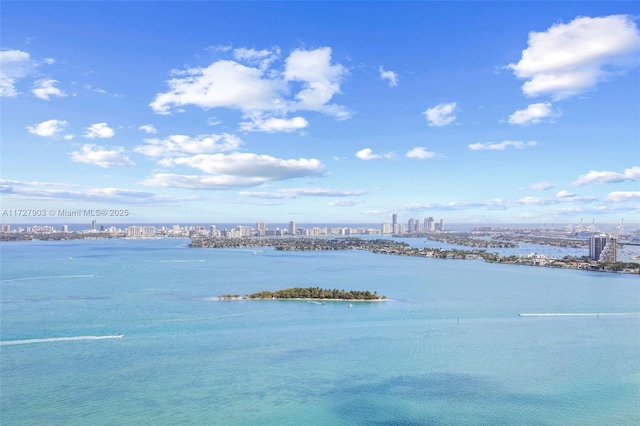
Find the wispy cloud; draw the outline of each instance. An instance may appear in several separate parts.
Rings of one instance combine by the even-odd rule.
[[[334,207],[349,207],[361,204],[361,202],[356,200],[334,200],[326,204],[329,206]]]
[[[408,151],[405,155],[405,157],[409,158],[420,159],[428,159],[433,158],[437,155],[436,154],[435,152],[427,151],[425,147],[415,147]]]
[[[556,194],[556,198],[570,198],[575,197],[575,194],[569,191],[565,190],[561,190]]]
[[[105,168],[114,167],[128,167],[135,166],[135,163],[128,158],[124,153],[124,149],[120,147],[113,147],[110,149],[92,144],[86,144],[81,147],[80,151],[75,151],[70,153],[72,161],[96,165]]]
[[[544,181],[540,181],[542,182],[537,182],[530,185],[526,188],[531,190],[542,191],[552,189],[554,186],[552,182]]]
[[[453,201],[446,203],[435,203],[413,204],[405,204],[398,209],[401,211],[414,212],[437,211],[475,210],[476,209],[502,210],[506,209],[509,202],[501,199],[491,199],[493,200],[479,201]]]
[[[86,83],[82,85],[84,89],[90,92],[96,93],[114,98],[118,98],[122,97],[122,95],[117,93],[111,93],[104,89],[103,88],[95,87],[90,84]]]
[[[502,151],[510,147],[518,149],[522,149],[528,147],[536,146],[538,142],[534,141],[527,142],[519,141],[502,141],[504,142],[495,143],[491,142],[485,143],[479,143],[469,144],[468,148],[475,151],[480,150],[487,150]]]
[[[340,197],[361,196],[368,192],[364,190],[340,190],[321,188],[290,188],[288,189],[283,189],[273,192],[240,192],[240,195],[252,198],[269,199],[289,199],[301,197]]]
[[[623,202],[638,200],[640,200],[640,191],[616,191],[608,194],[605,200],[608,202],[618,203]]]
[[[613,15],[602,17],[579,17],[566,24],[558,23],[543,32],[533,32],[529,34],[528,47],[522,53],[522,57],[518,63],[507,65],[517,77],[527,80],[522,87],[524,94],[532,97],[548,95],[557,100],[579,94],[594,88],[597,84],[637,65],[640,48],[640,34],[632,16],[622,15]]]
[[[243,47],[234,49],[233,54],[234,58],[239,61],[243,61],[250,64],[257,65],[262,70],[266,70],[273,62],[279,58],[281,52],[280,48],[276,46],[275,48],[269,49],[255,50],[257,49]]]
[[[516,201],[517,205],[518,204],[543,205],[565,203],[592,203],[598,201],[598,198],[593,196],[579,196],[564,190],[557,193],[555,197],[525,197],[521,198]]]
[[[435,127],[439,127],[448,125],[452,123],[456,119],[455,112],[457,106],[456,102],[447,103],[439,104],[431,108],[428,108],[424,113],[429,124],[429,126]]]
[[[624,170],[625,171],[621,173],[610,171],[591,171],[581,176],[571,184],[574,186],[580,186],[590,184],[603,184],[618,183],[626,181],[635,181],[640,180],[640,167],[635,166]]]
[[[381,66],[379,68],[380,78],[387,81],[390,87],[394,87],[398,85],[398,75],[394,71],[386,70]]]
[[[13,180],[0,180],[0,191],[16,199],[45,199],[71,201],[100,202],[123,205],[136,204],[169,204],[191,200],[193,198],[161,196],[151,192],[109,187],[100,188],[69,184],[42,182],[29,182]]]
[[[261,177],[220,175],[188,175],[169,173],[156,173],[139,183],[143,185],[152,186],[191,189],[225,190],[257,186],[262,184],[267,180]]]
[[[399,211],[410,212],[458,211],[472,210],[504,210],[522,208],[531,208],[555,205],[572,204],[576,206],[589,205],[598,205],[600,200],[596,197],[590,196],[580,196],[564,191],[560,191],[557,195],[546,197],[536,197],[530,196],[513,199],[497,198],[486,200],[464,201],[453,201],[442,203],[406,204],[395,209]]]

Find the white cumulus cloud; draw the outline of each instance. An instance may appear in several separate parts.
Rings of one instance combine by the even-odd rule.
[[[601,184],[618,183],[626,181],[635,181],[640,180],[640,167],[636,166],[626,169],[622,173],[610,171],[591,171],[581,176],[571,184],[574,186],[579,186],[596,183]]]
[[[507,65],[517,77],[527,80],[522,87],[523,93],[532,97],[548,95],[557,100],[569,97],[592,89],[599,83],[617,74],[624,72],[638,64],[640,49],[640,34],[632,16],[624,15],[613,15],[601,17],[579,17],[566,24],[562,23],[551,26],[546,32],[530,32],[528,46],[522,53],[519,63]]]
[[[382,154],[374,154],[371,148],[365,148],[355,153],[357,158],[364,160],[370,160],[382,158],[393,158],[395,153],[391,152]]]
[[[155,112],[161,114],[169,114],[172,107],[180,107],[188,105],[194,105],[206,109],[221,107],[237,109],[247,113],[280,110],[286,105],[280,95],[286,91],[286,84],[280,78],[271,78],[258,68],[249,67],[234,61],[226,60],[220,60],[204,68],[192,68],[181,71],[172,71],[173,78],[167,82],[169,91],[157,95],[150,105]]]
[[[439,104],[431,108],[428,108],[424,113],[429,124],[429,126],[435,127],[439,127],[444,126],[450,124],[455,121],[456,117],[454,113],[457,105],[455,101],[450,103]]]
[[[501,151],[506,149],[509,147],[513,147],[518,149],[522,149],[527,147],[536,146],[538,142],[534,141],[527,142],[519,141],[502,141],[504,142],[495,143],[491,142],[485,143],[479,143],[469,144],[468,148],[475,151],[480,150],[490,150]]]
[[[553,110],[551,103],[536,103],[534,104],[530,104],[525,110],[518,110],[508,117],[508,123],[511,124],[523,126],[533,124],[537,124],[541,122],[545,119],[552,119],[560,116],[559,112]]]
[[[310,124],[305,118],[298,116],[289,119],[283,118],[257,118],[249,122],[243,122],[239,124],[242,131],[260,131],[269,133],[280,132],[292,132],[304,129]]]
[[[65,97],[68,95],[54,85],[60,83],[56,80],[50,79],[44,79],[42,80],[37,80],[34,84],[32,92],[35,96],[41,99],[48,100],[53,96],[58,97]]]
[[[169,90],[156,96],[149,106],[158,114],[168,114],[174,109],[180,110],[182,106],[193,105],[204,109],[219,108],[227,108],[240,110],[246,118],[250,118],[255,123],[263,122],[265,131],[277,131],[279,124],[284,131],[290,131],[291,125],[301,126],[300,118],[287,119],[287,114],[296,111],[314,111],[341,119],[349,118],[351,114],[344,106],[331,103],[332,98],[340,92],[340,85],[347,73],[346,67],[332,63],[332,50],[328,46],[310,50],[296,49],[289,54],[284,61],[284,66],[277,66],[273,63],[279,58],[280,49],[262,50],[242,48],[233,50],[234,60],[219,60],[206,67],[189,68],[181,71],[176,70],[172,71],[172,77],[167,83]],[[242,124],[254,130],[261,130],[261,125]],[[272,119],[283,119],[282,123],[275,123]]]
[[[113,137],[115,133],[113,129],[108,126],[106,122],[96,123],[87,128],[84,136],[87,138],[109,138]]]
[[[197,169],[207,174],[204,175],[190,175],[171,173],[157,173],[140,183],[144,185],[198,189],[222,190],[258,186],[271,181],[278,181],[310,176],[321,176],[325,168],[321,162],[315,159],[281,159],[266,155],[260,155],[249,153],[232,153],[230,154],[215,154],[211,155],[201,154],[190,157],[182,157],[170,160],[173,165],[180,165]],[[261,197],[254,193],[253,198],[278,198],[265,196]],[[310,195],[299,190],[298,195]]]
[[[423,159],[427,159],[432,158],[436,156],[436,153],[434,152],[427,151],[425,147],[415,147],[407,152],[405,156],[408,158]]]
[[[30,54],[26,52],[18,50],[0,50],[0,97],[14,97],[19,94],[15,87],[16,80],[26,77],[34,71],[37,66],[37,62],[31,58]]]
[[[156,128],[152,125],[150,124],[146,124],[148,125],[143,125],[138,128],[138,130],[144,131],[145,133],[150,134],[156,134],[157,132]]]
[[[134,166],[136,164],[123,154],[124,150],[120,147],[114,147],[110,149],[92,144],[86,144],[81,147],[80,151],[71,152],[71,157],[72,161],[96,165],[104,168],[108,168],[113,166],[126,167]]]
[[[56,135],[64,130],[68,123],[64,120],[60,120],[52,119],[40,123],[34,126],[28,126],[27,129],[30,133],[40,136],[45,137],[51,137]]]
[[[384,70],[384,69],[381,65],[379,68],[380,78],[384,80],[387,80],[390,87],[394,87],[398,85],[398,76],[396,72],[388,70]]]
[[[328,46],[312,50],[296,49],[286,59],[284,78],[289,82],[294,81],[302,83],[303,87],[295,96],[295,101],[288,106],[292,110],[307,110],[320,112],[334,116],[339,119],[346,119],[351,115],[343,106],[329,103],[334,95],[340,93],[340,83],[347,74],[347,70],[342,64],[331,64],[332,49]]]
[[[232,151],[236,150],[242,145],[242,141],[237,137],[233,135],[224,133],[220,134],[200,135],[193,137],[185,135],[171,135],[163,139],[146,139],[144,145],[137,146],[134,151],[149,157],[162,158],[182,156],[193,154],[199,154]]]

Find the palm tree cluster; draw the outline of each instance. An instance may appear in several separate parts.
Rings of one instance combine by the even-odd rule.
[[[349,291],[334,289],[322,289],[318,287],[310,287],[306,288],[298,287],[286,289],[275,291],[276,292],[264,291],[246,296],[251,299],[324,299],[347,300],[383,300],[387,297],[379,295],[375,292],[353,290]]]

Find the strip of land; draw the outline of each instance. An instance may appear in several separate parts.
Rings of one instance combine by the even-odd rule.
[[[375,292],[354,290],[322,289],[318,287],[295,287],[272,292],[266,291],[242,296],[235,294],[228,294],[219,296],[219,300],[245,300],[249,299],[268,300],[276,299],[293,300],[308,300],[331,301],[380,301],[387,300],[386,296],[380,295]]]
[[[586,270],[606,272],[618,272],[640,274],[640,264],[633,262],[626,262],[605,263],[592,261],[586,256],[581,257],[567,256],[560,258],[552,258],[540,255],[518,256],[514,255],[503,256],[496,252],[489,252],[484,249],[465,250],[461,249],[425,248],[411,247],[408,243],[385,239],[339,238],[334,239],[293,237],[286,238],[267,238],[257,237],[235,238],[208,237],[200,236],[192,238],[189,247],[202,248],[242,248],[271,247],[276,250],[283,251],[317,251],[340,250],[363,250],[381,254],[447,259],[483,260],[487,262]]]

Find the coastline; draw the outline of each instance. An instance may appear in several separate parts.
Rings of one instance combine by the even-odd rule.
[[[509,264],[578,270],[596,272],[609,272],[627,274],[640,274],[640,263],[628,262],[602,263],[590,260],[586,257],[566,256],[560,258],[537,255],[535,252],[525,256],[509,255],[502,255],[496,252],[489,252],[484,249],[474,249],[470,250],[455,248],[446,249],[440,248],[415,247],[403,242],[386,239],[363,239],[357,238],[321,239],[301,237],[291,238],[257,238],[253,237],[233,239],[228,239],[209,237],[193,237],[188,247],[192,248],[205,248],[220,249],[239,248],[254,249],[260,247],[270,247],[278,251],[307,251],[365,250],[377,254],[429,258],[467,260],[483,260],[488,263]]]

